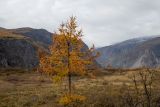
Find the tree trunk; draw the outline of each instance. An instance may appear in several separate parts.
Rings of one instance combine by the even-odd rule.
[[[70,42],[67,41],[68,49],[68,85],[69,95],[71,95],[71,77],[70,64]]]
[[[69,72],[68,77],[68,85],[69,87],[68,86],[69,91],[69,95],[71,95],[71,74]]]

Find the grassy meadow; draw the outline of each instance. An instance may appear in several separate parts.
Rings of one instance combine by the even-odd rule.
[[[81,102],[74,102],[73,104],[67,105],[65,106],[68,107],[143,107],[142,104],[145,107],[149,107],[145,99],[146,98],[143,92],[143,84],[140,84],[139,93],[143,93],[141,94],[137,94],[140,96],[136,97],[135,94],[135,85],[131,78],[132,78],[133,74],[137,72],[138,74],[139,70],[139,69],[135,70],[120,70],[104,71],[108,73],[103,73],[103,75],[100,75],[93,78],[86,76],[88,77],[73,77],[72,81],[73,81],[72,89],[75,91],[72,93],[77,93],[86,97],[85,101],[80,103]],[[20,70],[16,71],[12,70],[8,71],[4,71],[2,70],[0,74],[0,107],[64,107],[58,103],[58,100],[61,95],[68,89],[66,84],[68,83],[64,82],[57,84],[53,83],[52,79],[46,75],[43,75],[37,72],[30,71],[30,72],[26,71],[22,71]],[[159,78],[154,79],[156,80],[152,86],[152,94],[151,99],[152,97],[151,103],[153,103],[151,107],[159,107],[160,102],[158,102],[160,98],[160,88]],[[136,106],[138,100],[142,101],[141,104]],[[156,75],[157,77],[159,73],[159,71],[158,70]],[[145,100],[140,100],[143,99]]]

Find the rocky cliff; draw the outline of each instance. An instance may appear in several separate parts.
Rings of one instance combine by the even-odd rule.
[[[45,43],[46,38],[49,38],[46,36],[51,36],[51,33],[48,33],[48,31],[42,30],[41,33],[37,34],[39,33],[34,34],[33,32],[34,36],[38,36],[36,38],[40,38],[36,40],[35,39],[30,37],[33,30],[35,32],[35,30],[32,29],[32,31],[29,29],[23,29],[24,32],[23,33],[19,31],[19,30],[15,32],[15,28],[14,30],[6,29],[2,29],[1,27],[0,34],[0,68],[10,68],[15,69],[13,68],[26,69],[31,69],[37,66],[39,61],[37,53],[37,49],[40,48],[40,49],[44,49],[45,46],[49,45],[50,42]],[[28,36],[22,34],[25,32],[30,32],[28,35]],[[36,32],[37,32],[38,29],[36,29]],[[43,34],[47,34],[48,35],[43,35]],[[40,37],[39,36],[39,34],[41,34]]]
[[[25,28],[11,29],[0,28],[0,68],[18,68],[27,69],[31,69],[37,66],[39,61],[37,53],[37,49],[41,49],[41,50],[49,52],[48,50],[48,46],[52,43],[52,36],[54,36],[54,35],[46,30],[42,29],[38,29],[28,28],[29,27]],[[82,51],[88,51],[88,47],[84,42],[84,45],[82,49]]]
[[[31,42],[31,41],[24,39],[16,39],[10,38],[12,39],[0,39],[0,68],[19,68],[30,69],[35,67],[38,63],[38,59],[36,51],[36,47],[34,47],[32,43]]]
[[[101,56],[96,60],[104,67],[110,66],[118,68],[136,68],[144,66],[153,68],[154,67],[160,67],[160,37],[155,36],[157,37],[152,37],[138,38],[129,40],[119,43],[110,46],[104,47],[97,49],[101,54]]]

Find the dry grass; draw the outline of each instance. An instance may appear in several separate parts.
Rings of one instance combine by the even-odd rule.
[[[57,102],[58,97],[67,89],[66,83],[60,84],[61,85],[54,84],[50,78],[48,76],[44,75],[42,76],[41,74],[34,72],[26,72],[28,71],[22,72],[6,72],[8,71],[4,72],[1,71],[0,76],[0,107],[60,107],[60,106]],[[83,95],[87,96],[88,100],[85,102],[91,105],[85,107],[95,107],[97,106],[90,103],[94,103],[95,100],[94,97],[96,94],[97,96],[96,98],[102,95],[106,95],[106,91],[108,92],[107,95],[112,94],[111,96],[119,95],[118,91],[122,88],[119,86],[123,86],[124,82],[126,84],[131,84],[131,82],[129,78],[128,78],[134,71],[129,71],[125,73],[114,72],[116,73],[101,76],[94,78],[86,78],[74,77],[73,80],[74,82],[72,87],[76,93],[79,93]]]
[[[12,32],[5,30],[0,30],[0,39],[24,39],[25,37],[21,35],[12,33]]]
[[[1,105],[0,107],[31,107],[45,105],[50,103],[54,104],[54,102],[57,94],[58,86],[57,89],[50,80],[46,77],[45,76],[42,81],[42,78],[38,73],[29,72],[27,73],[17,73],[13,72],[11,73],[1,73],[0,80],[0,105]],[[53,88],[54,87],[54,90]],[[51,100],[48,100],[49,99]]]

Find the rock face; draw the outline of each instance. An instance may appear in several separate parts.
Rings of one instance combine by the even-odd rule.
[[[135,68],[144,66],[149,67],[160,67],[160,37],[149,37],[145,38],[140,38],[128,40],[117,44],[105,47],[104,47],[97,49],[101,54],[101,56],[96,60],[104,67],[106,67],[110,65],[110,66],[118,68]]]
[[[40,49],[44,51],[49,52],[48,50],[48,46],[52,43],[52,38],[53,34],[43,29],[24,28],[12,29],[8,29],[0,28],[0,68],[11,68],[30,69],[35,68],[38,64],[39,61],[37,53],[37,49]],[[88,51],[88,47],[84,42],[84,45],[82,49],[82,51]]]
[[[51,40],[52,33],[49,32],[43,29],[22,28],[16,29],[7,29],[1,28],[0,31],[0,68],[10,68],[31,69],[37,66],[39,61],[37,53],[37,49],[40,48],[40,49],[44,49],[48,48],[48,45],[51,44],[52,38]]]
[[[13,39],[0,39],[0,68],[19,68],[30,69],[34,67],[38,64],[38,59],[36,51],[36,47],[34,47],[30,41],[25,39],[15,39],[11,38]]]

